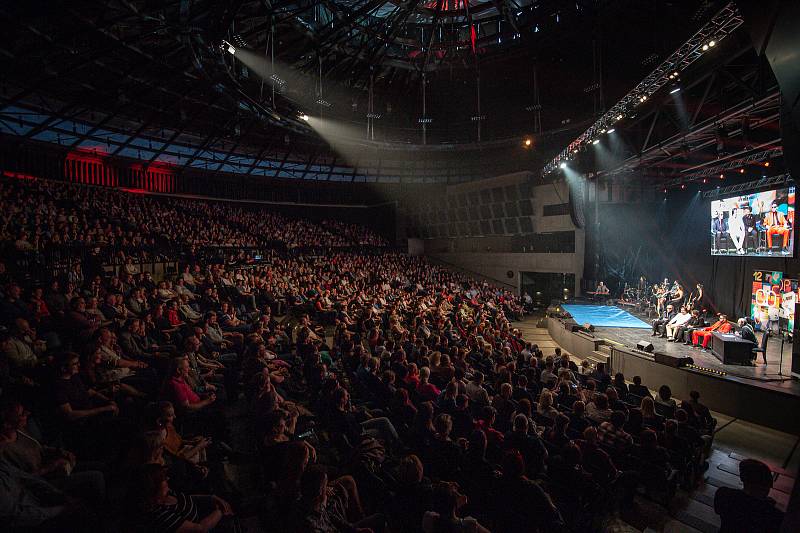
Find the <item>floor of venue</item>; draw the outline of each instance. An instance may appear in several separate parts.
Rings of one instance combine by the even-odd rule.
[[[766,462],[772,470],[775,481],[771,495],[778,503],[778,507],[785,511],[795,480],[794,476],[800,466],[800,437],[727,416],[723,413],[713,412],[718,421],[712,454],[709,459],[709,467],[700,486],[690,493],[680,490],[668,509],[642,496],[636,498],[637,507],[624,513],[618,522],[609,524],[608,530],[616,532],[636,531],[679,532],[716,532],[720,525],[719,518],[714,511],[713,502],[717,488],[724,486],[741,488],[738,472],[738,463],[745,458],[754,458]],[[652,341],[658,351],[687,349],[691,352],[700,352],[681,345],[675,345],[659,338],[651,338],[648,330],[625,328],[596,328],[596,335],[603,337],[614,334],[619,342],[628,343],[644,339]],[[551,355],[557,345],[549,335],[546,328],[538,327],[538,319],[531,317],[516,324],[525,338],[538,345],[546,355]],[[770,349],[768,356],[769,366],[777,370],[777,359],[773,364],[772,359],[779,356],[780,343]],[[708,352],[707,356],[716,361],[714,356]]]

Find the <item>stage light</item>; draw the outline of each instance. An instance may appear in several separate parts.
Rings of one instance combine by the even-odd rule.
[[[765,167],[769,167],[770,166],[770,162],[768,161],[767,160],[764,164]]]
[[[611,128],[606,132],[609,134],[613,133],[615,132],[615,128]]]
[[[673,73],[673,76],[677,78],[678,76],[679,78],[679,74],[677,71]]]
[[[670,89],[670,94],[673,94],[679,92],[681,90],[680,87],[676,87],[671,90]]]
[[[722,180],[724,179],[724,174],[722,173],[719,174],[719,179]]]
[[[712,40],[708,43],[709,47],[714,47],[716,44],[717,43],[713,40]]]
[[[664,195],[665,194],[667,194],[667,190],[665,187],[663,190]]]
[[[709,49],[709,45],[708,44],[704,44],[702,47],[703,52],[704,51],[707,51]]]
[[[707,182],[707,178],[703,178],[702,181],[703,184],[706,184]]]
[[[596,139],[592,141],[593,146],[594,145],[597,145],[600,141],[599,139]]]
[[[684,190],[686,187],[685,183],[682,183],[681,185],[681,189]]]
[[[618,121],[623,119],[623,115],[621,114],[617,116],[616,119]]]
[[[528,138],[527,137],[524,141],[524,145],[527,149],[528,148],[532,146],[532,139]]]
[[[740,174],[744,174],[745,173],[745,169],[743,168],[742,167],[739,171]]]
[[[567,163],[565,162],[561,162],[559,166],[562,170],[567,168]]]
[[[309,121],[309,116],[306,114],[302,113],[299,118],[303,120],[304,121]]]

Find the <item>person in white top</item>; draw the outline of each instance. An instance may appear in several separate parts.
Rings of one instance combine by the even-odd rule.
[[[733,207],[730,212],[728,223],[729,227],[729,234],[736,248],[738,254],[745,254],[744,246],[745,233],[745,229],[742,210],[738,209],[738,207]]]
[[[674,342],[676,329],[688,323],[691,318],[691,314],[684,305],[682,306],[679,313],[674,316],[666,325],[667,341]]]

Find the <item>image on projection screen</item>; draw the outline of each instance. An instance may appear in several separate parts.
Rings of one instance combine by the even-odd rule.
[[[792,186],[742,195],[711,201],[711,255],[739,255],[761,257],[774,256],[794,256],[794,243],[795,187]]]

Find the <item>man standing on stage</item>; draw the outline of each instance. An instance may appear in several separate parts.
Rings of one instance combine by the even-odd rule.
[[[675,314],[673,305],[669,304],[671,305],[667,305],[666,309],[657,319],[653,320],[652,325],[652,336],[656,336],[660,334],[660,329],[668,323],[674,318]],[[666,331],[661,336],[666,338]]]
[[[771,211],[765,217],[763,223],[767,230],[767,240],[768,254],[772,255],[772,245],[773,235],[780,235],[782,239],[782,245],[781,254],[786,255],[789,253],[788,248],[791,230],[787,219],[785,215],[777,210],[777,204],[774,200],[771,205]]]
[[[717,322],[710,326],[705,328],[696,330],[692,332],[692,344],[694,347],[701,345],[704,350],[706,349],[710,341],[713,332],[717,331],[721,333],[729,333],[733,330],[733,326],[727,320],[727,316],[721,313]]]

